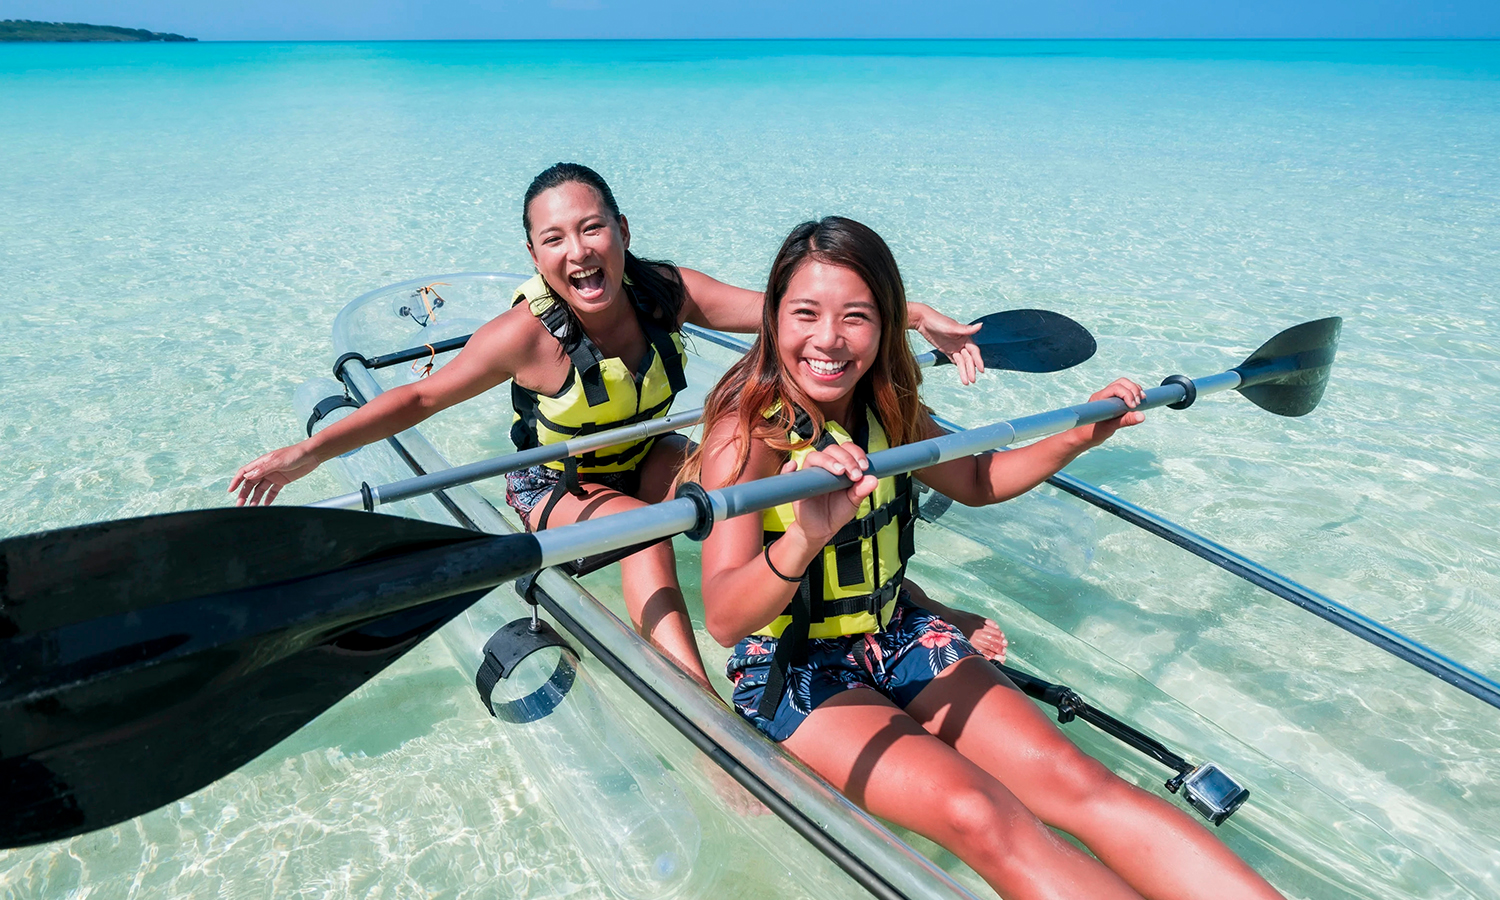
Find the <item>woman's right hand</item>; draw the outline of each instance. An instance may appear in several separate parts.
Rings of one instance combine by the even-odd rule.
[[[815,466],[848,478],[854,483],[845,490],[837,490],[793,503],[796,527],[806,536],[809,545],[820,548],[826,545],[840,529],[854,517],[860,503],[877,489],[878,479],[865,473],[869,465],[867,456],[861,448],[852,443],[831,445],[824,450],[811,452],[803,461],[803,469]],[[796,463],[789,461],[780,469],[783,474],[798,470]]]
[[[291,482],[311,472],[320,464],[320,460],[304,446],[303,442],[267,453],[240,468],[234,476],[228,489],[230,493],[239,492],[236,506],[270,505],[282,488]]]

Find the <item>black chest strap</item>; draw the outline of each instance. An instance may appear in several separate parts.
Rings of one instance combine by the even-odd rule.
[[[791,666],[805,662],[811,623],[868,610],[881,628],[880,613],[898,595],[904,580],[906,561],[914,553],[915,494],[908,475],[895,475],[895,497],[871,512],[844,525],[832,540],[840,586],[863,583],[862,541],[879,541],[878,533],[894,519],[900,523],[899,550],[901,565],[886,581],[881,581],[879,544],[873,547],[875,590],[869,594],[829,600],[821,597],[825,576],[824,553],[815,554],[784,614],[790,614],[791,620],[779,636],[759,708],[761,714],[772,718],[786,692],[786,679]],[[869,448],[868,414],[863,403],[859,403],[853,439],[863,450]],[[805,440],[812,435],[812,421],[800,408],[794,421],[794,431]],[[813,446],[821,451],[837,441],[826,428]],[[766,541],[778,539],[780,533],[766,532]]]
[[[608,403],[609,395],[604,383],[600,365],[604,358],[597,346],[587,338],[582,327],[565,303],[554,297],[552,304],[538,316],[543,325],[558,342],[569,359],[583,388],[586,400],[590,408]]]

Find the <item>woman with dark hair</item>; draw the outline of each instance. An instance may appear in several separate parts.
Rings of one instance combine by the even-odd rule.
[[[684,353],[679,330],[684,321],[725,331],[752,332],[760,325],[761,295],[668,263],[641,259],[630,252],[630,228],[605,180],[586,166],[560,162],[537,175],[524,195],[522,223],[537,275],[518,288],[512,308],[478,329],[458,356],[420,382],[392,389],[309,439],[264,455],[240,468],[229,485],[241,505],[270,504],[286,484],[312,471],[321,462],[412,427],[441,410],[510,380],[516,416],[510,433],[519,450],[666,414],[675,395],[684,387]],[[690,444],[683,436],[670,435],[621,445],[507,475],[507,501],[533,530],[626,510],[663,499]],[[625,601],[635,627],[688,673],[708,685],[676,574],[671,543],[664,541],[621,561]],[[977,349],[967,337],[975,330],[921,306],[912,327],[958,362],[966,383],[982,370]]]
[[[727,668],[740,714],[863,807],[948,847],[1007,898],[1276,898],[1281,896],[1224,845],[1167,801],[1128,784],[1081,751],[946,618],[946,609],[909,590],[904,571],[914,550],[912,477],[971,507],[1003,501],[1031,489],[1083,452],[1145,418],[1140,411],[1066,432],[1009,452],[983,454],[880,480],[867,474],[867,453],[942,433],[919,398],[920,372],[903,336],[908,306],[897,266],[883,239],[849,219],[828,218],[798,226],[785,241],[770,271],[759,340],[710,393],[704,412],[705,439],[681,472],[713,488],[815,465],[851,479],[848,489],[718,523],[703,545],[705,623],[716,640],[733,649]],[[1144,397],[1140,385],[1122,377],[1090,399],[1119,398],[1132,408]],[[1075,835],[1094,857],[1054,834],[1048,825]]]

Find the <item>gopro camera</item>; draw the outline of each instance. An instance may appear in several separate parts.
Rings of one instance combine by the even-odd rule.
[[[1246,802],[1251,793],[1215,764],[1205,763],[1177,776],[1165,784],[1169,791],[1176,793],[1180,787],[1185,797],[1191,806],[1217,827]]]

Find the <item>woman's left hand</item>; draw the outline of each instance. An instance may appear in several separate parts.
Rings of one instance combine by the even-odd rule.
[[[913,326],[923,338],[948,357],[958,369],[961,383],[967,385],[975,382],[978,375],[985,370],[980,350],[971,337],[981,329],[981,324],[965,325],[924,305],[910,304],[920,309],[920,315],[914,316]]]
[[[962,632],[976,650],[987,659],[1003,663],[1008,649],[1008,640],[998,625],[994,620],[972,613],[949,608],[949,614],[944,617]]]
[[[967,634],[970,644],[986,658],[1001,663],[1005,661],[1008,645],[1008,640],[996,622],[985,617],[979,627],[971,633]]]

